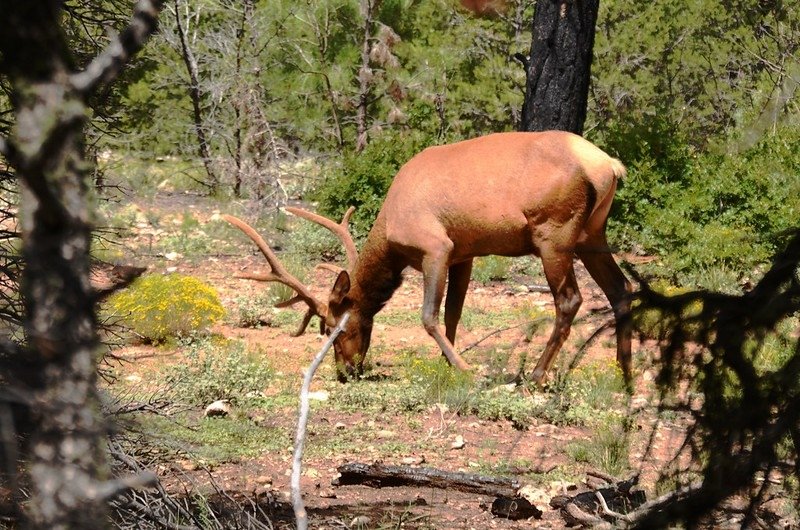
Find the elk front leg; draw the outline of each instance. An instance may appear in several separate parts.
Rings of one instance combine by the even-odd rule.
[[[456,352],[451,342],[442,332],[439,320],[439,312],[444,294],[446,280],[448,248],[435,254],[428,253],[424,259],[422,265],[424,292],[422,311],[422,322],[426,331],[437,343],[450,364],[461,370],[468,370],[472,367]]]
[[[446,337],[455,346],[455,339],[458,325],[461,316],[464,302],[470,279],[473,262],[470,260],[453,265],[449,268],[447,284],[447,293],[445,301],[445,312],[444,317]]]
[[[551,367],[555,358],[569,334],[573,320],[582,302],[582,298],[575,278],[572,260],[572,253],[541,253],[544,272],[554,297],[556,316],[554,327],[543,353],[534,369],[531,378],[534,383],[540,384]]]

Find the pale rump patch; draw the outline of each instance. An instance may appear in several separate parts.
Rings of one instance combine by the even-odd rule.
[[[589,141],[577,135],[566,135],[565,140],[570,151],[575,154],[576,158],[582,161],[588,170],[611,164],[615,176],[619,177],[620,170],[624,175],[625,169],[620,161],[612,158],[607,154]]]

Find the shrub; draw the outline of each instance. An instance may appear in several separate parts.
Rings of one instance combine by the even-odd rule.
[[[516,429],[527,429],[533,422],[536,417],[542,414],[540,406],[532,399],[521,395],[517,392],[500,391],[482,392],[476,394],[471,401],[471,411],[479,418],[492,421],[505,420],[510,420]]]
[[[577,462],[584,462],[613,476],[622,476],[629,466],[628,457],[630,443],[628,433],[617,427],[604,425],[599,427],[590,440],[582,440],[570,443],[566,448],[566,452]]]
[[[329,176],[316,191],[312,198],[319,201],[319,208],[322,214],[339,219],[351,205],[357,207],[352,220],[352,230],[354,237],[361,238],[365,237],[377,216],[389,187],[397,171],[404,164],[424,147],[432,143],[429,137],[423,134],[408,133],[388,134],[374,140],[360,153],[349,154],[345,156],[340,166],[331,168]]]
[[[236,341],[223,341],[218,343],[207,340],[184,340],[181,345],[187,348],[186,361],[167,369],[167,380],[176,396],[183,401],[198,405],[206,405],[214,400],[227,399],[240,402],[256,393],[262,392],[272,379],[273,370],[262,362],[256,362],[245,350],[243,343]]]
[[[202,332],[225,315],[225,311],[216,292],[212,287],[193,277],[175,274],[168,275],[148,275],[137,280],[127,289],[112,296],[108,302],[108,308],[125,325],[145,341],[159,343],[171,337],[187,336],[192,333]]]
[[[645,337],[653,339],[663,339],[674,325],[674,316],[659,308],[649,307],[645,309],[641,308],[638,300],[633,302],[632,312],[633,327]],[[668,297],[681,295],[689,292],[689,289],[676,287],[663,282],[657,282],[649,286],[653,291]],[[697,300],[686,307],[681,315],[681,319],[687,322],[692,319],[696,319],[702,312],[703,306],[701,301]],[[696,325],[688,328],[693,331],[699,331]]]
[[[443,357],[439,356],[432,358],[412,354],[406,357],[405,368],[405,375],[407,379],[425,398],[426,402],[430,404],[439,403],[447,404],[452,410],[460,410],[468,402],[470,391],[473,386],[473,378],[470,372],[458,370],[449,365]]]
[[[800,169],[800,135],[795,128],[785,127],[766,136],[756,145],[735,155],[707,152],[691,156],[680,155],[671,169],[651,151],[631,154],[632,159],[622,158],[628,165],[628,176],[622,180],[609,221],[610,239],[618,245],[659,255],[661,261],[646,268],[673,281],[679,279],[691,283],[691,287],[706,283],[733,291],[742,277],[749,277],[783,245],[800,212],[800,181],[796,177]],[[714,281],[707,283],[697,270],[710,271]]]
[[[491,255],[482,257],[475,259],[472,274],[473,279],[481,283],[487,283],[491,281],[500,281],[508,279],[511,271],[512,259],[508,257]]]

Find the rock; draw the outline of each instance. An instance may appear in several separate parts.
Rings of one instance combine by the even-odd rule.
[[[272,477],[268,475],[261,475],[255,478],[255,482],[260,485],[270,485],[274,482],[273,481]]]
[[[377,437],[381,439],[388,439],[393,438],[397,435],[394,431],[388,430],[382,430],[377,432]]]
[[[421,456],[411,456],[403,458],[401,461],[402,464],[412,466],[416,465],[420,465],[426,461],[425,456],[419,455]]]
[[[341,422],[337,422],[334,427],[337,430],[342,430],[346,429],[347,425],[345,423]]]
[[[529,484],[524,486],[517,491],[517,496],[522,497],[534,505],[538,504],[542,505],[546,505],[549,503],[550,497],[546,491]]]
[[[459,450],[465,447],[466,443],[462,435],[457,435],[454,440],[451,444],[451,449]]]
[[[319,494],[318,494],[320,498],[336,499],[338,497],[337,496],[333,489],[327,488],[325,489],[320,490]]]
[[[231,413],[232,408],[231,404],[229,400],[217,400],[208,405],[205,409],[204,414],[205,417],[222,417],[226,416]]]
[[[321,390],[319,391],[309,392],[308,396],[309,400],[325,402],[329,399],[329,392],[325,390]]]
[[[371,518],[367,516],[362,515],[354,518],[350,523],[349,528],[364,528],[368,526],[371,522]]]

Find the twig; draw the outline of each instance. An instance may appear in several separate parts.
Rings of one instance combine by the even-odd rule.
[[[627,522],[631,522],[631,519],[629,515],[619,513],[612,510],[609,507],[600,491],[595,491],[595,495],[599,502],[602,509],[603,514]]]
[[[603,480],[609,484],[614,485],[622,481],[620,479],[604,472],[597,470],[587,470],[586,473],[588,475]]]
[[[604,527],[611,528],[611,525],[599,517],[584,511],[575,504],[571,502],[564,507],[565,512],[571,517],[582,524],[594,528],[602,528]]]
[[[295,442],[291,482],[291,487],[294,511],[298,530],[306,530],[308,524],[307,515],[303,501],[300,483],[302,456],[309,410],[309,390],[312,379],[319,365],[337,337],[344,329],[349,318],[350,314],[346,312],[320,351],[313,360],[306,372],[300,394],[299,417]]]
[[[502,328],[497,329],[493,331],[471,344],[462,349],[460,353],[463,354],[478,346],[479,344],[493,336],[509,330],[521,327],[529,323],[527,321],[522,323],[513,325]]]

